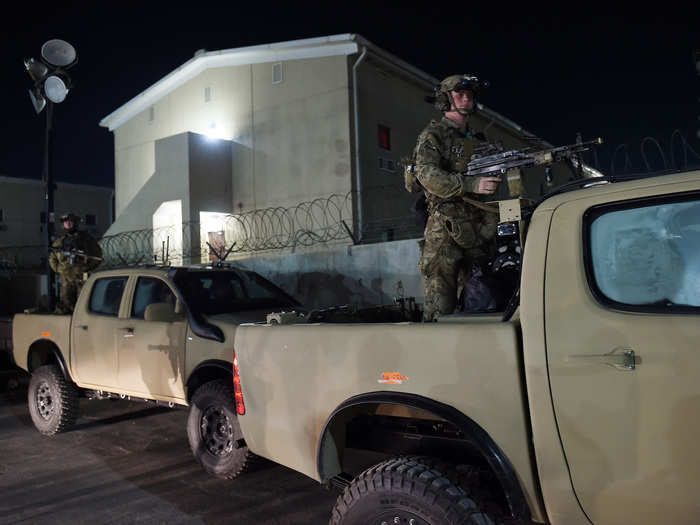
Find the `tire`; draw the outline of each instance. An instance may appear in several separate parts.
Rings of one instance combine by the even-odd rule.
[[[431,465],[429,461],[416,458],[399,457],[385,461],[366,470],[353,480],[338,498],[332,512],[330,525],[388,525],[396,523],[403,525],[493,525],[500,522],[496,513],[487,511],[479,500],[451,481],[446,474]]]
[[[188,417],[187,432],[191,450],[205,471],[218,478],[233,479],[247,470],[256,456],[249,451],[247,446],[242,443],[242,434],[236,413],[233,387],[223,380],[215,380],[204,384],[196,390],[193,396]]]
[[[35,426],[40,433],[48,436],[67,431],[75,424],[78,414],[79,402],[78,398],[79,390],[74,383],[66,379],[56,365],[46,365],[38,368],[32,373],[28,390],[28,405],[31,418]]]

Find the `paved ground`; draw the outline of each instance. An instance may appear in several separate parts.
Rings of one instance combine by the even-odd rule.
[[[27,376],[15,371],[0,370],[0,523],[65,524],[85,523],[96,524],[209,523],[270,524],[276,525],[299,524],[310,525],[327,523],[337,494],[326,490],[313,480],[286,468],[265,461],[254,471],[232,481],[212,479],[202,471],[190,452],[185,432],[186,410],[162,408],[140,403],[117,400],[81,400],[81,415],[75,430],[52,437],[44,437],[34,429],[27,410],[26,397]]]

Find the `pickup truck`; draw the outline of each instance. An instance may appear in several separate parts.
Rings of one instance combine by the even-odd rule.
[[[448,314],[435,323],[328,324],[304,322],[304,316],[277,315],[272,323],[240,325],[234,338],[234,397],[225,412],[236,438],[230,476],[238,475],[256,454],[343,489],[332,512],[331,525],[542,523],[561,524],[697,524],[700,520],[700,354],[700,170],[657,177],[603,182],[550,196],[520,218],[525,233],[518,306],[505,314]]]
[[[29,410],[33,423],[41,434],[51,435],[71,429],[77,419],[81,394],[91,398],[117,397],[144,400],[170,406],[181,405],[190,407],[187,432],[193,452],[207,472],[217,475],[226,467],[227,452],[234,445],[224,416],[215,400],[232,398],[232,352],[234,335],[240,323],[264,320],[270,309],[299,307],[298,302],[273,284],[254,272],[232,267],[160,267],[154,266],[103,270],[90,275],[81,291],[72,315],[26,313],[15,315],[12,324],[14,362],[21,368],[31,373],[28,395]]]

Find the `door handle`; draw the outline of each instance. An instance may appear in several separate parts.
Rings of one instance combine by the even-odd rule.
[[[132,327],[122,327],[118,330],[125,332],[123,336],[125,338],[135,337],[134,336],[134,328]]]
[[[637,365],[641,364],[642,360],[641,356],[636,355],[633,349],[627,348],[616,348],[605,354],[579,354],[570,356],[571,358],[595,361],[622,371],[631,371],[635,370]]]
[[[87,330],[88,329],[88,325],[77,325],[77,328],[79,328],[83,330]]]

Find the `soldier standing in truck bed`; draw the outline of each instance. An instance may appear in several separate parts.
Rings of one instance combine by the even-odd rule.
[[[424,236],[425,241],[418,267],[425,278],[424,321],[434,321],[441,314],[453,313],[456,305],[458,275],[460,268],[487,256],[495,233],[498,216],[478,206],[480,201],[496,192],[500,181],[498,177],[467,177],[463,175],[474,151],[489,148],[483,136],[473,135],[468,125],[469,116],[475,112],[476,97],[483,84],[477,77],[466,75],[453,75],[444,79],[436,92],[436,106],[444,115],[442,120],[432,120],[419,136],[415,150],[415,163],[416,177],[426,196],[428,215]]]
[[[60,301],[56,307],[56,313],[71,313],[73,309],[83,283],[83,274],[95,268],[101,263],[102,250],[96,240],[86,232],[79,230],[80,217],[72,213],[66,213],[59,218],[66,233],[57,238],[52,245],[49,261],[52,270],[60,276]]]

